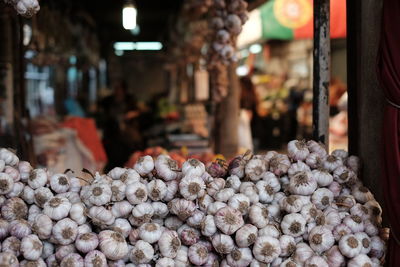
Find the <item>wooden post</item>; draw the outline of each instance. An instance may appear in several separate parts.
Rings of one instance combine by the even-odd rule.
[[[314,0],[314,58],[313,73],[314,77],[313,86],[313,135],[314,139],[325,144],[328,150],[329,140],[329,94],[330,72],[330,0]]]
[[[217,118],[215,126],[216,130],[217,137],[216,144],[216,151],[221,154],[228,158],[231,158],[237,155],[238,149],[238,128],[240,107],[240,103],[239,99],[240,95],[240,86],[238,78],[236,74],[236,63],[232,63],[228,66],[229,88],[228,95],[219,105],[217,109]]]

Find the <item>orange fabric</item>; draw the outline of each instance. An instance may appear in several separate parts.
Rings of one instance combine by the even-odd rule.
[[[96,162],[107,162],[107,157],[103,145],[97,132],[97,128],[94,120],[89,118],[69,117],[62,124],[63,127],[68,128],[75,129],[79,138],[86,147],[91,151]]]

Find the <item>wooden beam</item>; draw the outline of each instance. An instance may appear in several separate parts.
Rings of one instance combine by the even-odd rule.
[[[330,72],[330,0],[314,0],[314,41],[313,88],[313,135],[314,139],[323,143],[324,143],[328,149],[329,141],[329,94]]]

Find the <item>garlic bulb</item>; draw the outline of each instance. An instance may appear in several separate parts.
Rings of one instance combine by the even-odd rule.
[[[193,202],[183,199],[176,199],[171,205],[170,209],[171,213],[177,215],[181,220],[185,220],[189,217],[192,216],[196,209],[195,205]]]
[[[226,180],[225,187],[227,188],[231,188],[235,190],[235,192],[238,192],[239,188],[240,188],[241,182],[239,177],[234,175],[230,175]]]
[[[289,213],[295,213],[301,211],[304,205],[304,203],[300,196],[295,195],[291,195],[287,197],[283,197],[280,201],[279,204],[282,210],[283,210]]]
[[[279,239],[280,242],[281,252],[280,256],[282,256],[286,257],[291,255],[295,252],[296,248],[296,244],[295,240],[292,236],[286,235],[282,235]]]
[[[40,257],[42,253],[43,247],[43,245],[39,238],[35,235],[28,235],[21,240],[21,248],[20,246],[21,253],[25,259],[33,261],[34,260],[38,260]]]
[[[43,213],[50,217],[51,219],[56,220],[60,220],[66,217],[67,217],[72,205],[71,204],[66,198],[58,197],[54,197],[50,199],[43,205]]]
[[[85,267],[107,267],[107,261],[105,255],[101,252],[97,250],[94,250],[85,255],[84,262]]]
[[[319,256],[313,256],[306,260],[305,265],[305,266],[309,267],[308,266],[312,267],[311,266],[325,267],[329,267],[328,263],[327,263],[323,257]]]
[[[253,257],[252,253],[250,249],[246,247],[247,248],[237,248],[232,251],[227,257],[227,263],[230,265],[228,266],[236,267],[240,267],[249,266],[253,259]]]
[[[146,223],[142,225],[141,225],[139,229],[139,235],[142,240],[147,242],[151,244],[156,242],[160,239],[162,232],[161,226],[155,223]]]
[[[360,241],[359,241],[355,235],[351,235],[351,234],[342,237],[339,242],[339,248],[342,254],[347,257],[350,258],[352,258],[359,254],[361,251],[362,246]]]
[[[0,194],[2,195],[10,193],[12,190],[14,185],[14,181],[12,177],[6,173],[0,173]]]
[[[59,221],[54,225],[52,230],[53,236],[61,245],[68,245],[74,242],[76,238],[78,233],[77,230],[78,226],[77,223],[68,218],[66,218]]]
[[[242,194],[235,194],[229,199],[228,206],[233,208],[241,212],[242,216],[243,215],[247,214],[250,206],[250,201],[248,197],[246,195]]]
[[[292,213],[284,216],[282,221],[281,224],[281,228],[284,234],[296,237],[300,236],[304,234],[305,230],[306,221],[302,215],[297,213]]]
[[[113,231],[107,230],[100,232],[98,236],[99,240],[99,247],[101,252],[103,252],[107,259],[114,260],[118,260],[124,258],[128,253],[128,246],[123,236],[119,233]]]
[[[268,173],[264,173],[262,181],[258,181],[256,185],[257,188],[259,193],[259,198],[260,202],[265,203],[271,203],[273,200],[275,192],[276,194],[281,188],[281,186],[278,179],[276,178],[274,174],[267,172]]]
[[[374,236],[372,237],[371,238],[371,245],[370,243],[371,249],[369,255],[372,257],[380,258],[384,255],[385,245],[384,241],[379,237],[378,236]]]
[[[49,200],[54,197],[54,195],[50,189],[46,187],[39,187],[41,188],[37,188],[34,192],[34,203],[40,207],[43,208],[45,203]]]
[[[85,223],[86,221],[85,211],[85,207],[83,203],[74,203],[76,204],[72,204],[69,213],[70,218],[75,221],[78,225],[81,225]]]
[[[272,237],[266,236],[261,236],[257,238],[253,247],[253,254],[256,259],[262,262],[266,263],[270,263],[274,260],[279,256],[281,252],[280,243],[278,239]]]
[[[111,185],[111,190],[112,194],[111,201],[115,202],[118,201],[123,201],[125,198],[126,186],[125,182],[124,184],[121,180],[114,180]]]
[[[236,232],[235,239],[237,246],[241,248],[248,247],[254,243],[257,237],[258,233],[258,228],[253,225],[250,224],[246,224],[243,226]]]
[[[146,156],[139,158],[137,162],[135,163],[134,168],[141,176],[144,176],[152,172],[154,168],[154,161],[152,157],[150,156]]]
[[[126,169],[124,168],[116,167],[114,168],[108,172],[107,176],[111,177],[114,180],[119,180],[121,177],[126,171]]]
[[[140,175],[133,169],[127,169],[124,174],[121,175],[120,180],[121,181],[127,185],[132,184],[130,183],[135,183],[140,181]]]
[[[28,185],[33,189],[37,189],[37,188],[45,186],[46,183],[48,179],[48,175],[46,171],[47,170],[41,169],[34,169],[36,170],[32,170],[28,179]]]
[[[331,248],[335,242],[335,240],[331,231],[329,228],[322,226],[316,226],[310,231],[309,236],[310,247],[317,253],[321,253]]]
[[[234,196],[235,193],[233,189],[231,188],[226,188],[222,189],[217,193],[214,196],[214,198],[216,201],[225,202],[225,203],[229,201],[227,200],[231,200],[229,199]]]
[[[237,231],[240,227],[244,225],[243,217],[239,211],[228,206],[229,207],[220,208],[222,209],[218,210],[214,217],[215,221],[215,224],[219,230],[228,235],[230,235]]]
[[[313,193],[311,198],[312,200],[312,202],[318,209],[323,210],[329,206],[330,206],[334,198],[334,196],[332,192],[328,189],[324,188],[319,188]]]
[[[88,201],[93,205],[100,206],[110,202],[112,195],[111,187],[108,184],[104,183],[96,183],[92,185],[91,185],[89,190],[89,194]]]
[[[292,159],[296,161],[305,161],[305,160],[309,154],[310,153],[307,147],[307,145],[305,141],[303,141],[293,140],[288,143],[288,156]]]
[[[130,260],[135,264],[147,263],[151,261],[154,255],[154,250],[152,246],[148,243],[144,241],[140,240],[139,240],[131,251],[130,254]]]
[[[130,203],[135,205],[140,204],[147,201],[148,195],[147,186],[139,182],[135,182],[135,183],[128,184],[126,188],[126,195],[127,199]]]
[[[276,154],[270,159],[269,163],[270,171],[279,177],[287,173],[288,170],[291,165],[291,163],[289,159],[286,155],[280,154]]]
[[[235,245],[233,239],[228,235],[221,234],[217,234],[212,237],[212,244],[216,251],[221,254],[228,254],[234,249]]]
[[[70,254],[61,260],[60,267],[66,267],[70,266],[83,267],[84,265],[84,261],[82,257],[78,254],[76,253],[74,253]]]
[[[57,193],[64,193],[68,191],[70,186],[69,178],[66,175],[62,174],[56,174],[50,177],[50,186],[53,191]]]
[[[343,223],[350,228],[353,233],[362,232],[364,229],[364,224],[361,217],[360,217],[356,215],[350,215],[345,218],[344,217]]]
[[[300,172],[310,172],[311,170],[309,166],[303,162],[302,161],[298,161],[298,162],[292,164],[288,170],[288,174],[289,178],[293,177],[295,175]]]
[[[23,219],[27,217],[28,211],[27,205],[24,202],[24,201],[17,197],[12,198],[8,199],[2,204],[1,209],[1,213],[2,217],[8,221],[12,221],[18,219]]]
[[[367,188],[362,185],[357,185],[359,186],[354,186],[352,190],[352,194],[354,197],[358,202],[363,204],[369,201],[374,199],[374,198],[371,192]]]
[[[205,193],[205,187],[206,187],[203,180],[198,176],[184,176],[186,177],[182,178],[179,184],[179,191],[180,193],[185,199],[190,200],[194,200],[204,195]]]
[[[41,239],[46,239],[50,238],[52,232],[53,224],[51,218],[44,214],[40,214],[36,216],[34,222],[32,226],[32,231]]]
[[[188,225],[193,227],[200,228],[202,222],[205,216],[205,214],[201,211],[198,210],[194,212],[192,216],[187,219],[187,223]],[[167,211],[168,213],[168,210]]]
[[[260,159],[254,158],[253,158],[246,164],[245,171],[246,176],[252,181],[257,181],[261,179],[263,177],[262,176],[266,170],[264,161]]]
[[[265,208],[265,206],[259,203],[258,204],[252,205],[250,208],[249,213],[249,217],[252,224],[259,228],[262,228],[266,226],[269,222],[269,213],[267,208]]]
[[[307,172],[303,171],[297,173],[293,176],[290,178],[289,190],[294,194],[301,195],[309,195],[313,194],[317,187],[317,183],[311,172]]]
[[[204,236],[208,236],[209,237],[215,234],[217,230],[216,221],[215,223],[214,216],[210,215],[207,215],[203,220],[201,224],[201,231]]]
[[[155,168],[160,177],[166,181],[168,181],[176,179],[178,175],[177,170],[178,172],[178,166],[177,162],[166,155],[162,155],[158,156],[155,162]]]
[[[79,251],[86,254],[95,249],[96,249],[99,243],[99,239],[98,239],[97,235],[91,232],[92,233],[88,233],[80,234],[78,235],[75,241],[75,245],[78,251]]]
[[[175,258],[181,246],[181,242],[176,231],[166,230],[161,235],[160,239],[158,240],[158,244],[160,251],[161,255],[165,256],[163,257]]]
[[[205,246],[198,243],[199,244],[195,244],[189,247],[188,254],[188,255],[190,262],[196,265],[200,265],[204,264],[207,260],[208,256],[208,251],[206,247]]]
[[[200,161],[196,159],[190,159],[186,161],[185,161],[182,167],[182,174],[185,176],[198,176],[198,177],[202,176],[205,171],[205,165]]]
[[[183,244],[189,246],[195,244],[199,241],[200,236],[200,232],[198,230],[191,227],[186,227],[188,226],[184,225],[178,229],[178,233]]]
[[[114,223],[115,219],[111,211],[102,206],[94,206],[90,208],[88,213],[87,216],[91,219],[94,224],[100,226],[107,225],[111,225]]]
[[[361,254],[356,256],[349,261],[347,265],[349,267],[358,267],[373,266],[373,264],[371,260],[367,255]]]
[[[330,155],[326,157],[322,165],[322,167],[330,172],[332,172],[337,168],[343,165],[343,163],[341,159],[336,157],[332,155]]]

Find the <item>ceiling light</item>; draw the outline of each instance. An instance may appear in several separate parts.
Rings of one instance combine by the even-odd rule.
[[[162,43],[158,42],[118,42],[114,43],[114,49],[117,50],[123,51],[142,50],[152,50],[157,51],[162,49],[163,47]]]
[[[136,7],[132,1],[129,1],[124,5],[123,10],[123,27],[127,30],[132,30],[136,28],[137,24],[137,11]]]

